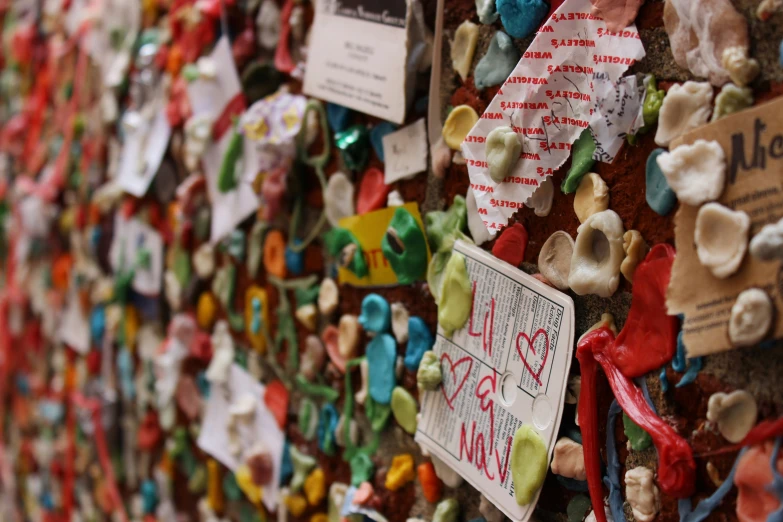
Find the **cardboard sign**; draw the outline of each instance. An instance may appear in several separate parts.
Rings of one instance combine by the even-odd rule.
[[[369,275],[363,278],[359,278],[351,271],[341,267],[338,270],[339,283],[366,287],[398,285],[398,279],[390,264],[383,254],[381,247],[382,240],[393,217],[397,207],[390,207],[362,215],[358,215],[344,218],[339,221],[339,226],[352,232],[362,247],[362,252],[369,268]],[[425,231],[417,203],[408,203],[402,206],[411,213],[423,232]],[[431,255],[428,250],[428,263]]]
[[[455,470],[514,521],[526,521],[532,516],[538,496],[529,505],[519,506],[515,500],[510,465],[511,444],[514,434],[523,423],[531,425],[545,442],[550,459],[557,439],[574,345],[574,308],[571,298],[474,246],[458,240],[453,251],[465,255],[468,273],[473,285],[473,305],[469,322],[449,339],[439,330],[434,350],[441,360],[444,384],[436,391],[424,392],[421,398],[421,418],[414,439]]]
[[[694,231],[698,207],[682,204],[675,217],[675,244],[677,253],[667,294],[667,306],[670,314],[684,313],[683,338],[688,357],[700,356],[732,349],[728,334],[728,324],[732,307],[739,293],[748,288],[755,287],[764,290],[772,300],[776,312],[772,336],[783,337],[783,282],[780,261],[763,262],[747,253],[735,275],[720,280],[699,262],[694,241]],[[727,163],[726,187],[718,202],[732,209],[746,212],[751,220],[750,239],[766,224],[776,222],[783,217],[783,97],[774,101],[734,114],[692,131],[671,144],[672,148],[701,139],[718,141],[724,151]]]
[[[303,90],[307,95],[319,98],[400,124],[405,120],[405,108],[408,11],[406,0],[325,0],[317,3],[314,21],[311,29]]]

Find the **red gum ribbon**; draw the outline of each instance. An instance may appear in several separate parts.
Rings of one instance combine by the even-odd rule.
[[[690,446],[669,425],[659,418],[647,403],[641,390],[630,379],[657,369],[672,359],[676,346],[677,324],[676,318],[667,314],[666,297],[675,251],[671,245],[659,244],[654,246],[635,272],[631,307],[624,328],[616,339],[608,328],[602,327],[584,336],[576,350],[582,373],[582,393],[579,403],[579,415],[581,423],[589,491],[593,505],[603,505],[603,494],[599,448],[596,390],[597,364],[602,367],[617,400],[623,411],[652,437],[659,456],[658,481],[662,491],[675,498],[685,498],[692,495],[695,485],[695,464]],[[595,510],[597,522],[607,522],[603,510]]]
[[[281,25],[278,44],[275,52],[274,61],[275,68],[281,72],[289,75],[295,68],[295,64],[291,58],[289,37],[291,33],[290,16],[293,10],[295,4],[295,0],[286,0],[281,13],[280,23]]]
[[[597,506],[603,505],[603,494],[599,448],[596,390],[597,370],[596,363],[600,364],[607,376],[609,383],[620,406],[630,418],[650,435],[658,452],[658,482],[662,491],[675,498],[686,498],[692,495],[695,487],[695,464],[690,446],[666,423],[655,414],[647,403],[641,390],[614,365],[611,355],[615,339],[608,327],[602,327],[586,334],[577,347],[577,355],[582,373],[582,387],[578,410],[582,430],[586,470],[591,501]],[[605,513],[601,509],[594,511],[598,522],[606,522]]]
[[[89,32],[89,23],[85,23],[79,30],[77,39],[80,46],[73,86],[73,92],[69,101],[64,139],[54,165],[54,173],[51,180],[39,188],[44,198],[48,201],[53,201],[66,182],[65,173],[70,158],[71,148],[75,132],[75,126],[78,110],[78,103],[83,87],[84,78],[88,76],[87,71],[89,63],[88,51],[82,40]]]
[[[675,248],[666,244],[657,244],[650,251],[643,262],[636,269],[632,291],[632,303],[623,329],[617,337],[610,353],[612,361],[622,374],[631,378],[639,377],[658,369],[672,360],[676,349],[676,341],[678,326],[676,317],[667,314],[666,295],[675,256]]]
[[[749,446],[756,445],[772,438],[783,436],[783,416],[782,418],[765,420],[756,425],[746,436],[741,442],[712,451],[704,452],[696,456],[700,457],[707,457],[737,451],[744,447]]]
[[[246,107],[246,102],[243,94],[241,91],[229,101],[221,114],[214,123],[212,129],[213,138],[216,142],[220,140],[225,133],[233,126],[233,118],[242,114]]]

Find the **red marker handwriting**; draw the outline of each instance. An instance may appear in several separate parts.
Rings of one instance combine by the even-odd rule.
[[[466,382],[472,369],[473,363],[472,357],[466,356],[460,359],[455,364],[447,353],[443,353],[440,359],[442,367],[445,366],[443,361],[447,359],[452,379],[452,383],[456,385],[456,388],[450,396],[446,391],[444,379],[444,385],[440,387],[446,401],[451,410],[454,410],[453,402]],[[468,364],[467,369],[458,384],[457,377],[456,372],[457,368],[466,363]]]
[[[472,293],[473,297],[469,321],[469,326],[468,335],[475,337],[482,336],[482,348],[491,358],[492,354],[492,341],[494,322],[495,300],[493,296],[490,301],[490,309],[485,314],[483,326],[483,330],[480,332],[475,332],[473,328],[473,313],[475,302],[475,297],[477,282],[474,280]],[[489,328],[487,328],[487,321],[489,318]]]
[[[483,471],[489,480],[494,480],[496,476],[489,470],[487,454],[491,457],[494,450],[496,472],[501,484],[506,480],[512,440],[512,436],[508,436],[505,452],[505,458],[502,464],[499,451],[495,448],[494,413],[494,402],[487,397],[496,392],[497,386],[497,375],[493,373],[482,378],[475,389],[475,395],[481,402],[480,409],[489,413],[489,449],[485,446],[486,436],[480,431],[476,434],[476,421],[472,420],[470,441],[467,440],[466,426],[463,421],[460,431],[460,452],[459,459],[461,460],[464,453],[469,463],[474,464],[478,470]]]
[[[533,336],[531,340],[523,331],[519,333],[516,340],[516,349],[525,367],[531,374],[539,386],[543,385],[540,377],[545,366],[549,351],[549,341],[547,332],[541,327]],[[527,342],[529,348],[533,355],[536,355],[534,344],[536,339],[539,335],[543,335],[545,340],[543,358],[538,372],[535,372],[532,367],[527,361],[520,347],[520,339],[524,338]]]

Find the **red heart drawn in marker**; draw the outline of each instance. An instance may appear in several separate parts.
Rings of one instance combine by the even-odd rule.
[[[450,409],[454,410],[453,403],[454,400],[461,390],[472,370],[473,360],[470,356],[462,357],[455,364],[447,353],[442,353],[440,360],[442,366],[446,366],[443,363],[444,359],[448,360],[449,370],[451,374],[453,383],[457,386],[453,393],[449,396],[446,391],[445,386],[446,382],[444,377],[444,382],[441,388],[445,399]],[[461,379],[458,385],[457,380],[456,369],[465,363],[468,363],[468,368]]]
[[[547,333],[544,329],[539,329],[533,336],[531,340],[523,331],[519,333],[516,340],[516,349],[524,365],[531,374],[540,387],[542,384],[540,377],[548,357],[549,347],[549,341]],[[545,349],[543,359],[540,368],[536,374],[528,363],[520,347],[520,338],[524,338],[527,342],[530,350],[536,355],[534,345],[536,339],[539,335],[543,335],[545,340]]]

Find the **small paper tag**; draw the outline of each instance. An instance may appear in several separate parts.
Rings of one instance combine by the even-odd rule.
[[[159,168],[169,142],[171,131],[164,109],[159,108],[150,122],[144,121],[136,131],[129,134],[125,143],[123,144],[117,181],[124,191],[136,197],[144,197]]]
[[[397,123],[402,123],[405,118],[405,109],[408,9],[406,0],[352,0],[332,1],[317,2],[314,22],[311,28],[303,89],[306,94],[323,99],[375,116]]]
[[[571,298],[472,245],[457,240],[453,251],[465,255],[468,273],[473,286],[473,305],[468,323],[447,339],[440,328],[434,349],[441,362],[443,382],[437,391],[424,392],[421,398],[421,418],[414,439],[456,471],[514,521],[527,521],[533,513],[539,492],[530,504],[521,507],[515,501],[510,459],[513,436],[522,424],[530,424],[546,443],[549,459],[553,452],[561,419],[574,343],[574,308]]]
[[[424,117],[412,124],[387,135],[382,138],[384,157],[384,182],[388,185],[427,170],[428,146]]]
[[[350,231],[356,238],[361,246],[361,253],[365,258],[369,271],[369,276],[360,278],[348,269],[340,267],[338,271],[339,283],[366,287],[389,286],[399,284],[397,276],[383,253],[381,246],[383,238],[398,207],[390,207],[365,214],[344,218],[339,221],[339,226]],[[410,213],[418,224],[423,234],[424,227],[417,203],[407,203],[401,207]],[[430,258],[428,253],[428,263]]]
[[[643,124],[642,111],[642,104],[644,97],[644,88],[637,85],[636,76],[630,76],[622,77],[615,83],[601,77],[601,73],[593,73],[596,101],[594,112],[590,122],[590,128],[596,145],[596,149],[593,155],[593,160],[609,163],[613,162],[627,135],[636,131]]]
[[[240,80],[232,57],[230,44],[227,38],[223,37],[219,40],[210,56],[216,67],[216,77],[212,79],[199,79],[188,85],[188,95],[192,105],[194,116],[204,116],[212,118],[223,131],[217,138],[218,141],[211,141],[203,157],[203,166],[207,182],[207,188],[212,205],[212,212],[210,241],[215,244],[226,236],[259,207],[260,201],[251,184],[258,172],[258,165],[253,142],[243,135],[243,153],[233,167],[238,184],[234,189],[224,192],[218,190],[218,180],[222,163],[234,132],[233,128],[227,127],[219,122],[228,122],[234,110],[237,98],[242,93]]]
[[[160,293],[162,283],[163,261],[163,250],[164,246],[162,237],[157,230],[135,218],[124,220],[118,212],[115,216],[114,234],[109,256],[111,266],[115,273],[133,268],[135,272],[131,287],[138,293],[149,296],[154,296]],[[146,262],[143,266],[138,264],[138,254],[143,249],[147,250]]]
[[[81,354],[85,354],[90,350],[91,340],[91,335],[89,321],[87,317],[82,311],[78,297],[75,292],[69,296],[59,327],[59,340]]]
[[[246,452],[257,442],[262,442],[271,455],[274,465],[273,479],[270,484],[264,485],[263,494],[263,504],[271,511],[275,511],[279,499],[280,479],[280,470],[285,441],[284,433],[279,429],[276,419],[266,406],[263,400],[266,388],[239,366],[235,364],[231,368],[231,372],[225,384],[212,386],[205,410],[203,425],[206,428],[201,430],[197,443],[198,447],[235,472],[246,456]],[[236,455],[229,450],[231,446],[227,427],[229,420],[229,408],[233,401],[246,393],[257,398],[255,410],[251,426],[241,426],[237,435],[240,443],[240,452]]]

